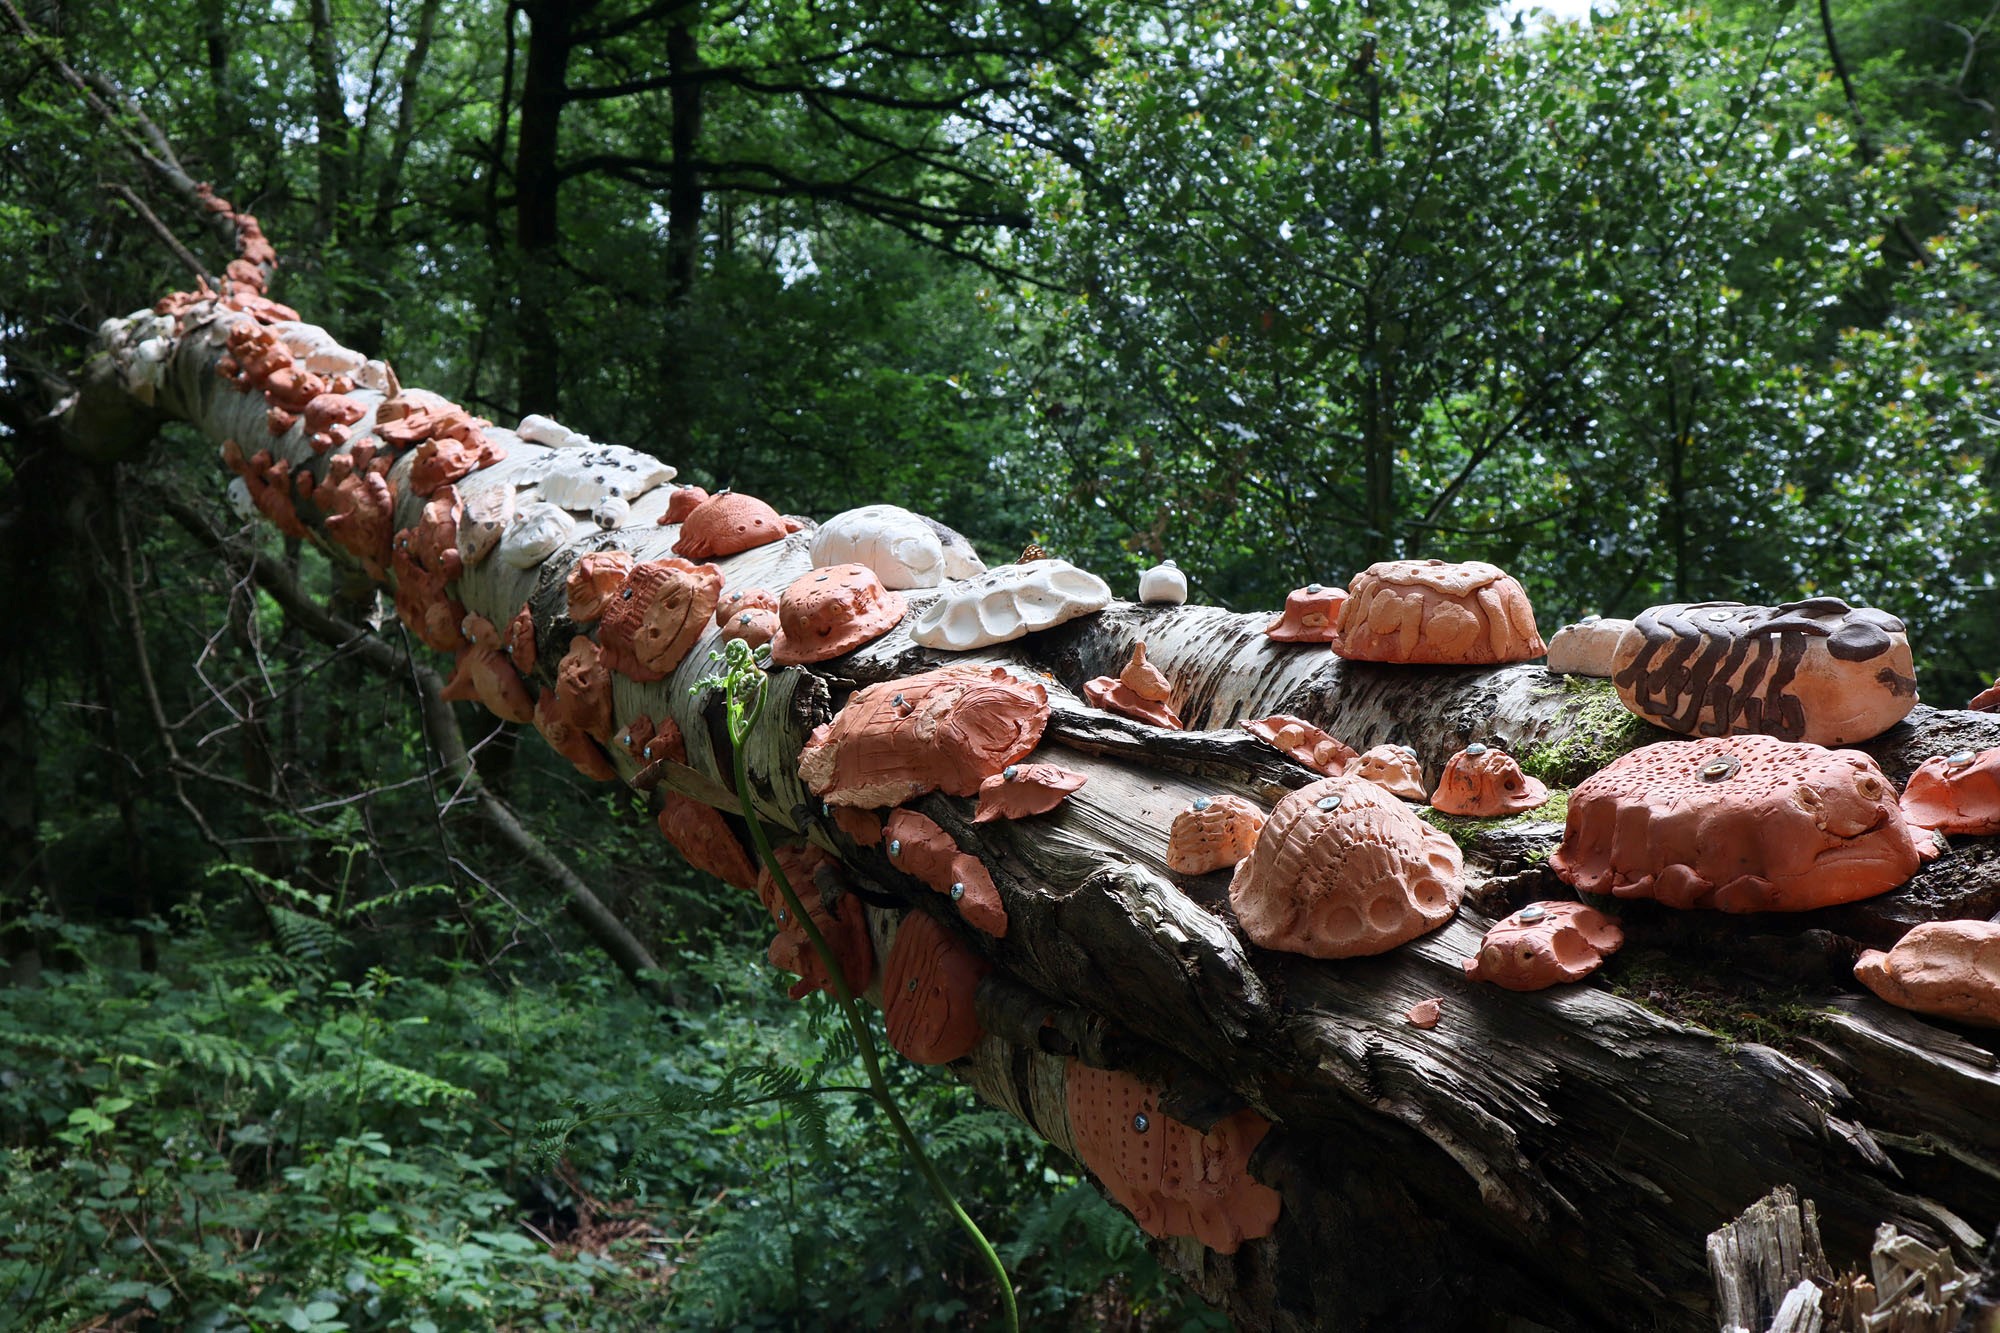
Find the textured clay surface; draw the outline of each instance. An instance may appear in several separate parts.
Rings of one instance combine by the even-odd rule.
[[[634,680],[646,682],[661,680],[683,661],[707,627],[723,584],[720,570],[709,564],[696,565],[675,556],[632,566],[620,587],[609,597],[598,632],[608,666]]]
[[[832,722],[815,729],[801,753],[798,773],[815,795],[832,804],[876,808],[897,805],[934,789],[956,796],[974,796],[985,779],[1028,755],[1038,743],[1050,716],[1046,690],[1040,683],[1025,683],[999,667],[954,666],[868,687],[856,693]]]
[[[1617,646],[1624,632],[1631,627],[1633,621],[1590,616],[1558,631],[1549,642],[1546,666],[1553,673],[1608,679],[1614,675]]]
[[[551,748],[568,760],[584,775],[597,781],[610,782],[617,780],[618,774],[605,753],[590,737],[572,723],[554,691],[544,689],[537,700],[533,720],[538,731]]]
[[[556,690],[564,715],[570,723],[596,741],[608,742],[613,730],[613,707],[610,677],[597,645],[588,636],[573,636],[568,651],[558,665]]]
[[[1413,748],[1405,745],[1386,744],[1373,747],[1359,756],[1349,770],[1350,774],[1370,782],[1403,799],[1423,804],[1427,799],[1420,763]]]
[[[656,821],[662,834],[693,868],[712,874],[733,887],[755,892],[759,876],[749,854],[720,811],[690,796],[663,786],[663,801]],[[683,734],[671,716],[656,724],[641,716],[628,725],[621,741],[629,750],[637,748],[636,758],[643,764],[666,760],[686,764],[687,756]]]
[[[762,586],[727,590],[719,596],[714,614],[715,622],[718,628],[726,627],[729,621],[744,612],[759,610],[776,613],[779,606],[778,596]]]
[[[534,700],[516,670],[497,629],[483,617],[468,615],[461,626],[471,644],[459,652],[456,672],[441,693],[446,700],[478,700],[499,718],[516,723],[530,723],[534,716]]]
[[[1357,777],[1328,777],[1289,794],[1274,808],[1251,855],[1238,865],[1230,887],[1231,904],[1246,935],[1262,947],[1322,958],[1341,958],[1382,953],[1446,923],[1456,911],[1463,896],[1462,857],[1453,842],[1380,787]]]
[[[1182,722],[1168,704],[1142,696],[1118,678],[1103,676],[1086,681],[1083,688],[1086,701],[1092,706],[1163,729],[1182,729]]]
[[[725,492],[696,505],[682,522],[682,531],[673,548],[675,554],[693,560],[708,560],[732,555],[780,540],[800,527],[797,522],[781,517],[768,503],[743,493]]]
[[[1345,658],[1377,662],[1448,665],[1487,665],[1530,660],[1547,651],[1535,625],[1532,609],[1520,584],[1497,567],[1483,562],[1448,563],[1440,560],[1407,560],[1376,563],[1354,577],[1339,617],[1335,651]]]
[[[1342,606],[1348,597],[1347,589],[1311,583],[1288,594],[1284,610],[1265,629],[1266,636],[1274,641],[1288,643],[1332,644],[1337,636],[1337,625]]]
[[[1725,602],[1663,605],[1643,611],[1619,640],[1612,680],[1629,710],[1667,730],[1706,736],[1758,733],[1833,747],[1872,739],[1907,715],[1918,700],[1912,657],[1901,620],[1873,608],[1853,608],[1839,598],[1823,597],[1771,607]]]
[[[658,523],[662,525],[684,523],[693,510],[711,498],[706,490],[698,486],[683,486],[675,489],[669,498],[668,505]]]
[[[895,505],[876,504],[845,511],[822,523],[812,537],[808,555],[815,567],[855,562],[870,567],[889,590],[902,590],[933,587],[945,581],[944,546],[937,531],[919,515]]]
[[[1626,897],[1650,897],[1676,908],[1712,907],[1728,912],[1797,911],[1855,901],[1888,891],[1910,878],[1920,857],[1892,786],[1867,755],[1759,736],[1739,736],[1649,745],[1622,756],[1571,791],[1564,840],[1548,863],[1565,882],[1583,891]]]
[[[914,618],[910,630],[911,640],[923,646],[963,651],[1009,641],[1101,610],[1111,602],[1110,588],[1103,580],[1064,561],[1045,558],[995,567],[967,580],[946,584],[941,595]]]
[[[1535,808],[1549,799],[1545,784],[1523,773],[1515,759],[1498,749],[1474,743],[1450,757],[1431,800],[1433,808],[1450,815],[1486,818],[1517,813]]]
[[[1000,773],[985,778],[980,784],[975,822],[987,822],[997,819],[1016,819],[1049,812],[1086,783],[1086,776],[1050,763],[1008,764]]]
[[[1360,757],[1349,746],[1306,720],[1292,715],[1278,714],[1245,722],[1241,725],[1254,736],[1278,749],[1299,764],[1328,776],[1343,774]]]
[[[891,864],[950,898],[962,920],[992,937],[1004,938],[1008,930],[1008,916],[997,890],[983,864],[974,856],[961,852],[949,833],[919,812],[898,808],[887,817],[883,832]]]
[[[1913,927],[1891,951],[1865,951],[1855,965],[1855,976],[1880,998],[1899,1007],[1976,1026],[2000,1029],[2000,922],[1957,920],[1924,923]]]
[[[1966,751],[1927,760],[1911,776],[1899,803],[1910,824],[1948,834],[1988,835],[2000,832],[2000,747],[1977,752]]]
[[[1166,861],[1169,870],[1185,874],[1202,874],[1225,868],[1233,868],[1249,855],[1265,822],[1265,812],[1252,802],[1237,796],[1198,797],[1191,805],[1176,814],[1171,826]]]
[[[969,1054],[984,1034],[973,1006],[977,988],[991,967],[944,925],[923,911],[913,909],[903,916],[884,966],[883,993],[886,1028],[891,1045],[904,1057],[919,1065],[945,1064]]]
[[[621,587],[636,562],[632,555],[621,551],[599,551],[582,555],[571,568],[565,582],[568,617],[579,624],[588,624],[596,621],[604,614],[608,601]]]
[[[1533,902],[1495,924],[1484,935],[1477,956],[1462,961],[1467,977],[1516,991],[1532,991],[1581,980],[1597,970],[1603,959],[1623,944],[1622,928],[1599,911],[1574,901]]]
[[[1281,1210],[1280,1195],[1248,1173],[1248,1158],[1270,1130],[1269,1122],[1248,1107],[1222,1119],[1206,1135],[1160,1112],[1158,1091],[1127,1073],[1094,1069],[1072,1058],[1066,1066],[1066,1103],[1073,1141],[1081,1160],[1108,1192],[1152,1237],[1191,1236],[1219,1254],[1234,1254],[1242,1242],[1269,1235]]]
[[[779,846],[774,852],[785,877],[833,953],[850,994],[859,995],[868,985],[874,973],[874,956],[861,903],[851,894],[842,895],[835,906],[825,905],[815,876],[818,869],[832,860],[816,846]],[[815,990],[835,993],[830,977],[802,927],[795,921],[769,871],[760,871],[755,890],[778,928],[767,955],[771,965],[801,978],[788,991],[795,1001]]]
[[[789,585],[779,600],[779,629],[771,644],[772,662],[783,666],[822,662],[851,651],[885,634],[900,622],[908,609],[900,594],[886,590],[871,569],[856,563],[812,570]]]

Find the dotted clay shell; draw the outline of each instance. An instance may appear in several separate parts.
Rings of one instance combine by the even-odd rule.
[[[790,584],[780,598],[777,635],[770,641],[773,662],[782,666],[821,662],[847,653],[887,633],[903,619],[907,608],[900,594],[886,590],[873,572],[863,565],[847,564],[812,570]]]
[[[782,517],[766,502],[743,493],[725,492],[696,505],[683,521],[681,532],[673,548],[675,554],[693,560],[708,560],[732,555],[783,539],[787,534],[798,530],[799,523]]]

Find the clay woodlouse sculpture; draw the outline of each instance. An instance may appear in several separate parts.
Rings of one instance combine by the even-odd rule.
[[[1170,828],[1166,865],[1173,872],[1194,875],[1234,867],[1250,854],[1265,823],[1265,811],[1248,800],[1232,795],[1198,797],[1175,815]]]
[[[722,573],[713,565],[692,563],[676,556],[631,566],[619,587],[608,596],[597,633],[608,668],[641,683],[665,679],[687,656],[707,627],[723,585]]]
[[[1111,591],[1102,579],[1062,560],[1043,559],[994,567],[972,578],[947,584],[940,595],[911,620],[910,637],[917,645],[962,651],[1011,641],[1101,610],[1111,603]]]
[[[1549,798],[1544,783],[1523,773],[1518,763],[1504,751],[1475,742],[1450,757],[1431,800],[1432,807],[1442,813],[1459,816],[1488,818],[1523,812],[1538,807]]]
[[[1383,744],[1361,753],[1347,771],[1351,775],[1364,779],[1405,800],[1423,804],[1428,798],[1420,763],[1413,747],[1399,744]]]
[[[1247,721],[1241,724],[1250,734],[1279,750],[1303,766],[1327,776],[1343,774],[1360,757],[1349,746],[1303,718],[1287,714],[1276,714],[1269,717]]]
[[[901,622],[908,608],[900,594],[885,589],[873,571],[862,565],[848,564],[812,570],[789,585],[779,599],[777,634],[770,640],[771,662],[780,665],[800,665],[831,660],[882,636]]]
[[[1851,607],[1839,598],[1822,597],[1770,607],[1718,602],[1656,606],[1640,614],[1619,640],[1612,679],[1628,709],[1647,721],[1669,730],[1706,736],[1758,733],[1831,747],[1867,741],[1903,719],[1918,701],[1911,654],[1902,621],[1876,609]]]
[[[676,469],[640,451],[623,446],[591,443],[585,447],[555,448],[533,460],[515,478],[521,484],[534,484],[540,501],[570,512],[590,514],[609,498],[629,503],[673,479]]]
[[[1633,621],[1590,615],[1558,631],[1549,642],[1545,668],[1553,673],[1608,679],[1615,674],[1617,649],[1622,635],[1632,626]]]
[[[1118,677],[1098,677],[1085,682],[1084,693],[1090,705],[1164,729],[1182,730],[1182,722],[1171,706],[1171,685],[1164,673],[1147,660],[1144,641],[1134,644],[1131,657]]]
[[[1597,970],[1605,957],[1617,951],[1624,941],[1620,926],[1595,909],[1573,901],[1532,902],[1488,928],[1474,957],[1462,960],[1467,977],[1515,991],[1533,991],[1582,980]]]
[[[1249,1107],[1218,1120],[1205,1134],[1161,1112],[1158,1091],[1125,1072],[1094,1069],[1073,1058],[1066,1065],[1066,1104],[1072,1139],[1083,1163],[1146,1232],[1156,1237],[1191,1236],[1219,1254],[1234,1254],[1244,1241],[1269,1235],[1282,1208],[1279,1194],[1250,1175],[1247,1161],[1269,1131],[1270,1123]]]
[[[866,989],[874,973],[875,959],[861,903],[851,894],[842,894],[834,904],[827,904],[818,881],[819,869],[833,865],[832,858],[818,847],[806,846],[779,846],[774,853],[787,881],[834,954],[849,993],[858,995]],[[834,991],[832,981],[802,926],[796,922],[768,870],[759,871],[755,889],[779,930],[768,949],[769,963],[800,978],[789,988],[790,997],[797,1001],[814,990]]]
[[[1339,611],[1349,595],[1345,589],[1314,583],[1289,592],[1283,610],[1263,631],[1274,643],[1329,644],[1336,640]]]
[[[1017,819],[1045,813],[1054,809],[1071,794],[1086,784],[1085,775],[1048,763],[1008,764],[1000,773],[985,778],[980,784],[974,823],[984,823],[999,819]]]
[[[1395,797],[1360,777],[1327,777],[1286,795],[1274,808],[1250,856],[1238,865],[1230,887],[1231,904],[1247,937],[1263,947],[1320,958],[1343,958],[1382,953],[1444,924],[1455,914],[1463,896],[1461,853],[1449,837],[1425,823]]]
[[[798,521],[781,516],[769,504],[755,497],[735,492],[727,492],[713,496],[695,507],[682,522],[682,530],[673,547],[674,554],[693,560],[709,560],[729,556],[780,540],[801,527]]]
[[[1443,665],[1495,665],[1534,659],[1547,651],[1535,625],[1532,607],[1519,583],[1497,567],[1481,561],[1450,563],[1435,559],[1380,562],[1355,575],[1340,611],[1335,651],[1346,659],[1389,663]]]
[[[1548,863],[1564,882],[1585,892],[1652,898],[1675,908],[1713,907],[1726,912],[1797,911],[1855,901],[1895,889],[1915,872],[1922,856],[1890,784],[1868,755],[1758,735],[1656,743],[1625,754],[1571,791],[1564,839]]]
[[[895,591],[936,587],[946,580],[945,543],[938,528],[916,513],[894,505],[878,504],[843,511],[819,526],[808,547],[812,565],[862,564],[873,570],[886,588]]]
[[[1977,752],[1967,750],[1926,760],[1911,776],[1900,799],[1901,808],[1911,825],[1945,834],[1989,835],[2000,832],[2000,747]]]
[[[1039,683],[1023,682],[1000,667],[951,666],[900,680],[882,682],[857,692],[833,720],[815,729],[800,755],[798,774],[814,794],[832,805],[882,808],[903,803],[935,789],[957,796],[975,796],[984,780],[1026,757],[1038,744],[1050,716],[1046,689]]]
[[[964,922],[996,938],[1005,938],[1010,923],[1003,902],[985,866],[977,858],[960,850],[954,839],[942,827],[916,811],[897,808],[885,820],[883,832],[888,859],[894,866],[948,897]]]
[[[1854,967],[1855,976],[1881,999],[1905,1009],[1985,1028],[2000,1028],[2000,922],[1953,920],[1928,922],[1913,927],[1890,951],[1864,951]]]
[[[950,929],[921,910],[912,909],[904,914],[884,964],[883,993],[885,1026],[892,1047],[917,1065],[943,1065],[969,1055],[984,1034],[975,1009],[975,995],[992,966],[970,949]]]

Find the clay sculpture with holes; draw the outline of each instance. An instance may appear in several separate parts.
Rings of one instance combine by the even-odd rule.
[[[1181,874],[1202,874],[1225,868],[1232,869],[1252,852],[1265,821],[1264,810],[1244,798],[1226,795],[1198,797],[1176,814],[1170,828],[1166,862],[1168,869]]]
[[[1351,775],[1364,779],[1405,800],[1421,804],[1427,800],[1427,792],[1423,782],[1421,766],[1413,747],[1397,744],[1385,744],[1373,747],[1359,756],[1348,771]]]
[[[846,564],[810,571],[789,585],[779,600],[777,633],[770,641],[771,661],[779,665],[798,665],[821,662],[845,654],[887,633],[902,621],[908,607],[900,594],[885,589],[873,571],[862,565]]]
[[[1549,796],[1542,782],[1523,773],[1516,761],[1502,750],[1474,742],[1452,756],[1448,761],[1430,804],[1441,813],[1467,817],[1488,818],[1528,811],[1544,803]]]
[[[961,651],[1007,642],[1104,609],[1111,601],[1111,591],[1103,580],[1062,560],[1044,559],[992,568],[973,578],[947,584],[939,597],[914,617],[910,629],[911,640],[923,646]]]
[[[1597,970],[1604,958],[1623,945],[1623,932],[1617,924],[1595,909],[1576,902],[1550,901],[1529,904],[1494,925],[1484,934],[1477,955],[1462,962],[1467,977],[1516,991],[1532,991],[1581,980]]]

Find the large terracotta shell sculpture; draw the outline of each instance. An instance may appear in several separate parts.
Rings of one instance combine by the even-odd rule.
[[[1623,932],[1617,924],[1597,910],[1576,902],[1552,901],[1529,904],[1492,926],[1484,935],[1477,956],[1462,961],[1467,977],[1516,991],[1534,991],[1581,980],[1597,970],[1604,958],[1623,945]]]
[[[1567,884],[1588,892],[1655,899],[1676,908],[1713,907],[1727,912],[1798,911],[1859,900],[1893,889],[1913,875],[1921,859],[1892,787],[1869,756],[1759,735],[1654,744],[1625,754],[1571,791],[1564,840],[1548,863]]]
[[[1243,1242],[1269,1235],[1281,1210],[1281,1196],[1248,1173],[1248,1159],[1271,1128],[1263,1117],[1248,1107],[1220,1120],[1205,1134],[1161,1112],[1158,1091],[1127,1073],[1094,1069],[1072,1058],[1066,1066],[1066,1103],[1072,1138],[1080,1158],[1115,1201],[1132,1213],[1140,1227],[1155,1237],[1192,1236],[1219,1254],[1234,1254]]]
[[[777,634],[770,641],[772,662],[783,666],[821,662],[840,656],[886,634],[902,620],[908,607],[899,593],[886,590],[872,570],[856,563],[811,570],[788,586],[779,601]]]
[[[1422,821],[1410,809],[1376,785],[1356,777],[1328,777],[1288,794],[1273,810],[1250,856],[1238,865],[1230,887],[1231,904],[1247,937],[1263,947],[1328,959],[1379,954],[1444,924],[1456,911],[1463,897],[1462,858],[1452,839]]]
[[[2000,747],[1977,752],[1963,751],[1929,759],[1912,774],[1901,797],[1900,806],[1911,825],[1948,834],[1988,835],[2000,832]]]
[[[1908,714],[1918,700],[1912,658],[1902,621],[1879,610],[1852,607],[1838,598],[1822,597],[1771,607],[1715,602],[1658,606],[1641,613],[1619,639],[1613,680],[1625,705],[1643,719],[1669,730],[1706,736],[1758,733],[1830,746],[1859,743],[1880,734]]]
[[[735,492],[725,492],[700,503],[686,516],[673,550],[676,555],[695,560],[708,560],[736,554],[781,540],[800,526],[798,522],[779,515],[769,504],[755,497]]]
[[[1523,773],[1518,763],[1503,751],[1474,742],[1452,756],[1447,763],[1431,802],[1433,808],[1447,815],[1487,818],[1529,811],[1549,799],[1545,784]]]
[[[1526,594],[1517,581],[1496,566],[1483,562],[1448,563],[1440,560],[1408,560],[1376,563],[1354,577],[1339,615],[1336,651],[1344,658],[1377,662],[1446,665],[1492,665],[1533,659],[1545,653]]]
[[[1558,631],[1549,642],[1546,666],[1553,673],[1608,679],[1614,675],[1617,647],[1624,632],[1632,626],[1632,621],[1591,615]]]
[[[980,982],[991,968],[946,926],[919,909],[904,914],[884,965],[883,994],[885,1024],[891,1045],[908,1060],[921,1065],[945,1064],[969,1054],[984,1034],[973,1004]]]
[[[862,564],[873,570],[887,589],[900,590],[935,587],[946,579],[945,550],[939,531],[919,515],[895,505],[877,504],[844,511],[820,525],[810,541],[809,552],[812,565]]]
[[[976,577],[946,585],[939,597],[913,618],[909,634],[916,643],[929,647],[961,651],[1006,642],[1101,610],[1111,602],[1111,590],[1103,580],[1062,560],[1044,559],[1027,563],[997,566]]]
[[[2000,1028],[2000,922],[1955,920],[1923,923],[1913,927],[1891,951],[1864,951],[1854,968],[1856,977],[1885,1001],[1907,1009],[1981,1027]]]
[[[776,848],[775,856],[789,884],[827,943],[850,993],[860,995],[873,977],[875,960],[862,905],[852,894],[844,894],[835,904],[827,904],[816,881],[817,870],[832,860],[820,848],[809,846]],[[795,1001],[816,990],[834,993],[833,981],[801,925],[796,921],[768,870],[759,870],[757,893],[779,930],[767,952],[770,964],[801,978],[788,991]]]
[[[1336,641],[1338,617],[1349,593],[1345,589],[1314,583],[1288,593],[1284,610],[1265,629],[1266,636],[1275,642],[1327,644]]]
[[[1233,868],[1252,852],[1265,821],[1264,811],[1253,803],[1237,796],[1197,797],[1173,818],[1165,864],[1170,870],[1185,874],[1204,874],[1218,869]]]
[[[815,795],[834,805],[880,808],[902,803],[935,789],[957,796],[976,795],[983,780],[1026,757],[1038,743],[1049,718],[1047,691],[1041,684],[1024,682],[999,667],[956,666],[870,686],[856,693],[833,721],[815,729],[801,753],[798,773]]]

